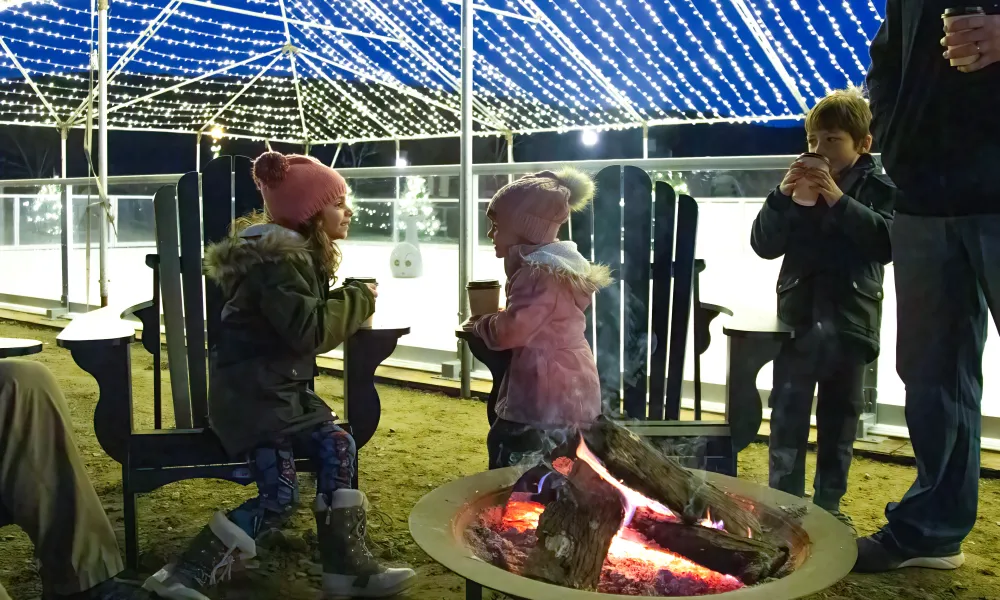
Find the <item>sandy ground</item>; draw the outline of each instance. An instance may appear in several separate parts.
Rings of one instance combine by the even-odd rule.
[[[413,542],[407,530],[407,516],[414,503],[429,490],[455,478],[485,469],[484,443],[487,427],[483,404],[382,385],[383,418],[377,435],[361,452],[360,482],[375,507],[389,515],[387,520],[372,519],[370,531],[384,558],[412,565],[420,573],[420,581],[405,597],[425,600],[458,600],[464,597],[464,581],[430,560]],[[980,492],[980,517],[966,544],[967,564],[955,573],[911,570],[876,576],[853,575],[810,600],[852,598],[870,600],[1000,599],[1000,480],[982,480]],[[252,489],[217,481],[189,481],[171,485],[139,499],[141,575],[151,573],[174,555],[219,508],[232,508],[254,493]],[[0,337],[28,337],[46,342],[44,353],[31,358],[44,363],[56,374],[71,408],[79,447],[91,477],[121,538],[120,467],[104,454],[94,437],[92,421],[99,390],[90,376],[74,365],[69,353],[55,346],[55,332],[0,320]],[[301,509],[286,537],[263,553],[258,568],[239,574],[235,580],[215,590],[212,597],[251,600],[279,598],[316,600],[319,596],[312,518],[306,507]],[[862,534],[873,532],[881,523],[885,501],[900,498],[915,476],[912,468],[856,458],[844,509],[852,515]],[[42,590],[33,566],[31,542],[18,528],[0,528],[0,581],[15,600],[39,598]],[[139,346],[133,346],[133,378],[137,427],[151,427],[152,362]],[[740,455],[740,477],[766,483],[766,447],[754,444]],[[318,392],[339,408],[343,382],[330,376],[318,379]],[[306,482],[303,497],[310,493]]]

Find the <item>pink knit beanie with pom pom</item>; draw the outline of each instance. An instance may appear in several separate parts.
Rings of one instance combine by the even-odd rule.
[[[253,165],[253,177],[262,194],[267,212],[275,223],[287,227],[297,229],[338,198],[347,195],[348,187],[344,178],[334,170],[311,157],[299,155],[284,155],[278,152],[266,152],[256,159]]]
[[[488,209],[488,213],[500,229],[508,229],[529,243],[537,245],[556,241],[561,226],[568,221],[572,211],[580,210],[587,206],[594,194],[594,185],[589,175],[573,169],[566,169],[558,172],[546,171],[526,176],[503,187],[493,198]]]

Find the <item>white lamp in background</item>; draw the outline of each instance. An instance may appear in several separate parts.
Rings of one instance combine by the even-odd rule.
[[[596,145],[599,140],[599,136],[597,130],[588,129],[581,132],[581,142],[584,146],[591,147]]]
[[[404,168],[408,166],[408,161],[405,157],[401,156],[396,159],[396,167],[400,168]]]

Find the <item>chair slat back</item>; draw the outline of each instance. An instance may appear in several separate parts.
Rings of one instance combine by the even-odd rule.
[[[199,193],[199,174],[194,172],[183,175],[178,183],[178,217],[180,228],[181,264],[187,347],[187,359],[190,382],[190,397],[193,425],[199,428],[208,426],[206,344],[205,335],[204,290],[202,272],[201,207]]]
[[[597,293],[594,303],[595,334],[592,341],[601,381],[602,400],[615,416],[644,420],[679,420],[686,345],[691,311],[698,204],[688,196],[678,197],[666,182],[657,182],[654,204],[652,182],[643,169],[615,166],[603,169],[596,176],[597,191],[592,209],[575,214],[571,222],[571,234],[581,253],[610,268],[617,283]]]
[[[193,424],[188,384],[187,358],[185,351],[184,326],[184,313],[181,284],[181,268],[179,252],[177,189],[171,185],[160,189],[154,196],[154,208],[160,289],[167,346],[167,353],[171,379],[171,388],[176,428],[191,428]]]

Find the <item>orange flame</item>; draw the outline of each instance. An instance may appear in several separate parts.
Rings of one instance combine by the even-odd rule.
[[[581,436],[576,456],[590,466],[600,477],[618,490],[622,495],[625,505],[625,515],[620,532],[626,528],[631,522],[637,509],[642,507],[656,514],[675,520],[679,520],[676,514],[664,505],[645,496],[637,491],[630,488],[614,478],[599,459],[589,448]],[[706,518],[699,522],[702,526],[723,530],[724,526],[724,521],[713,521],[709,510]]]
[[[620,564],[626,563],[636,565],[641,564],[644,569],[654,572],[668,570],[675,576],[691,576],[710,583],[719,591],[726,591],[743,587],[737,578],[716,572],[679,555],[651,544],[634,530],[622,528],[613,538],[607,554],[607,560]],[[525,501],[509,501],[506,507],[502,523],[503,529],[514,528],[520,533],[537,528],[540,517],[546,506],[535,502]]]

